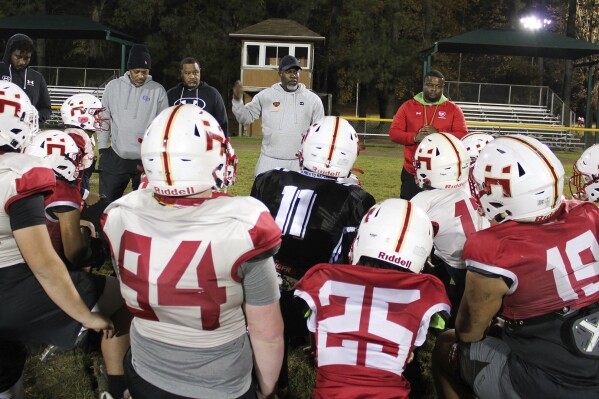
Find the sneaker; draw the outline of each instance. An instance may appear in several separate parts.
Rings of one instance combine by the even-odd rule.
[[[105,391],[101,393],[100,399],[114,399],[114,398],[109,392]],[[123,394],[123,395],[122,399],[132,399],[130,394],[128,390],[125,390]]]

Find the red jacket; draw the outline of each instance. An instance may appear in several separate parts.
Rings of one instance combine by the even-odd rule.
[[[394,142],[404,145],[404,167],[410,174],[415,175],[415,169],[413,164],[414,156],[418,143],[414,143],[414,139],[420,128],[427,124],[434,126],[440,132],[450,133],[460,139],[468,133],[463,113],[461,109],[455,104],[443,97],[438,105],[433,104],[425,106],[422,102],[422,93],[420,93],[413,98],[407,101],[402,104],[395,115],[389,131],[390,139]]]

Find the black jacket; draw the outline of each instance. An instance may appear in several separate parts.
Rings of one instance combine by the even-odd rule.
[[[0,79],[12,82],[25,91],[31,102],[36,108],[39,114],[39,120],[40,124],[49,119],[52,113],[50,97],[45,79],[39,72],[31,68],[27,67],[22,70],[17,71],[12,68],[11,61],[12,44],[17,40],[29,40],[33,45],[33,41],[28,36],[21,34],[16,34],[9,38],[6,47],[3,59],[0,63]]]
[[[221,95],[216,89],[205,82],[201,81],[197,88],[189,90],[184,87],[182,82],[167,91],[168,102],[169,106],[181,104],[192,104],[197,105],[212,115],[220,125],[227,137],[228,135],[228,119],[226,109]]]

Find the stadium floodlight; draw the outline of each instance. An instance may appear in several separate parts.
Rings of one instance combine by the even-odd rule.
[[[522,27],[528,30],[534,31],[546,28],[548,26],[552,23],[552,20],[545,18],[541,19],[536,16],[533,15],[529,16],[523,17],[519,20]]]

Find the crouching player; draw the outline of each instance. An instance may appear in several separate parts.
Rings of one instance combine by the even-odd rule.
[[[432,225],[425,212],[404,199],[389,199],[371,208],[362,220],[350,254],[352,265],[321,264],[311,268],[296,286],[295,294],[307,303],[311,311],[308,321],[308,329],[315,334],[316,380],[313,394],[315,398],[407,398],[410,392],[410,384],[402,375],[406,365],[413,360],[413,347],[424,344],[431,316],[440,311],[449,316],[450,306],[442,282],[432,275],[419,274],[432,247]]]
[[[558,158],[538,140],[521,135],[506,135],[495,139],[482,149],[472,172],[473,195],[493,225],[468,237],[463,252],[467,267],[465,291],[457,316],[456,329],[447,331],[437,339],[433,357],[433,372],[438,395],[443,398],[592,398],[599,397],[599,209],[592,203],[562,199],[564,170]],[[498,312],[505,321],[500,338],[485,335]]]
[[[125,385],[123,375],[123,358],[128,345],[128,315],[120,297],[117,279],[91,275],[83,272],[69,272],[53,248],[45,223],[44,210],[44,196],[54,189],[56,182],[55,175],[50,165],[39,158],[20,153],[30,138],[30,133],[37,120],[32,121],[27,111],[31,106],[26,94],[12,83],[2,82],[0,87],[0,214],[0,290],[2,297],[0,303],[0,398],[23,398],[22,372],[26,358],[25,343],[50,344],[68,348],[72,347],[82,327],[104,332],[102,351],[109,378],[109,391],[116,398],[124,397]]]
[[[146,131],[141,145],[141,157],[150,188],[137,190],[112,203],[106,210],[104,232],[110,244],[123,295],[134,317],[131,330],[131,349],[126,358],[125,365],[131,395],[136,398],[256,398],[252,380],[252,366],[254,362],[261,393],[272,398],[283,355],[283,325],[278,302],[280,296],[272,256],[280,244],[281,232],[264,205],[252,197],[234,197],[217,192],[230,183],[227,138],[214,118],[197,106],[188,104],[167,108],[158,115]]]

